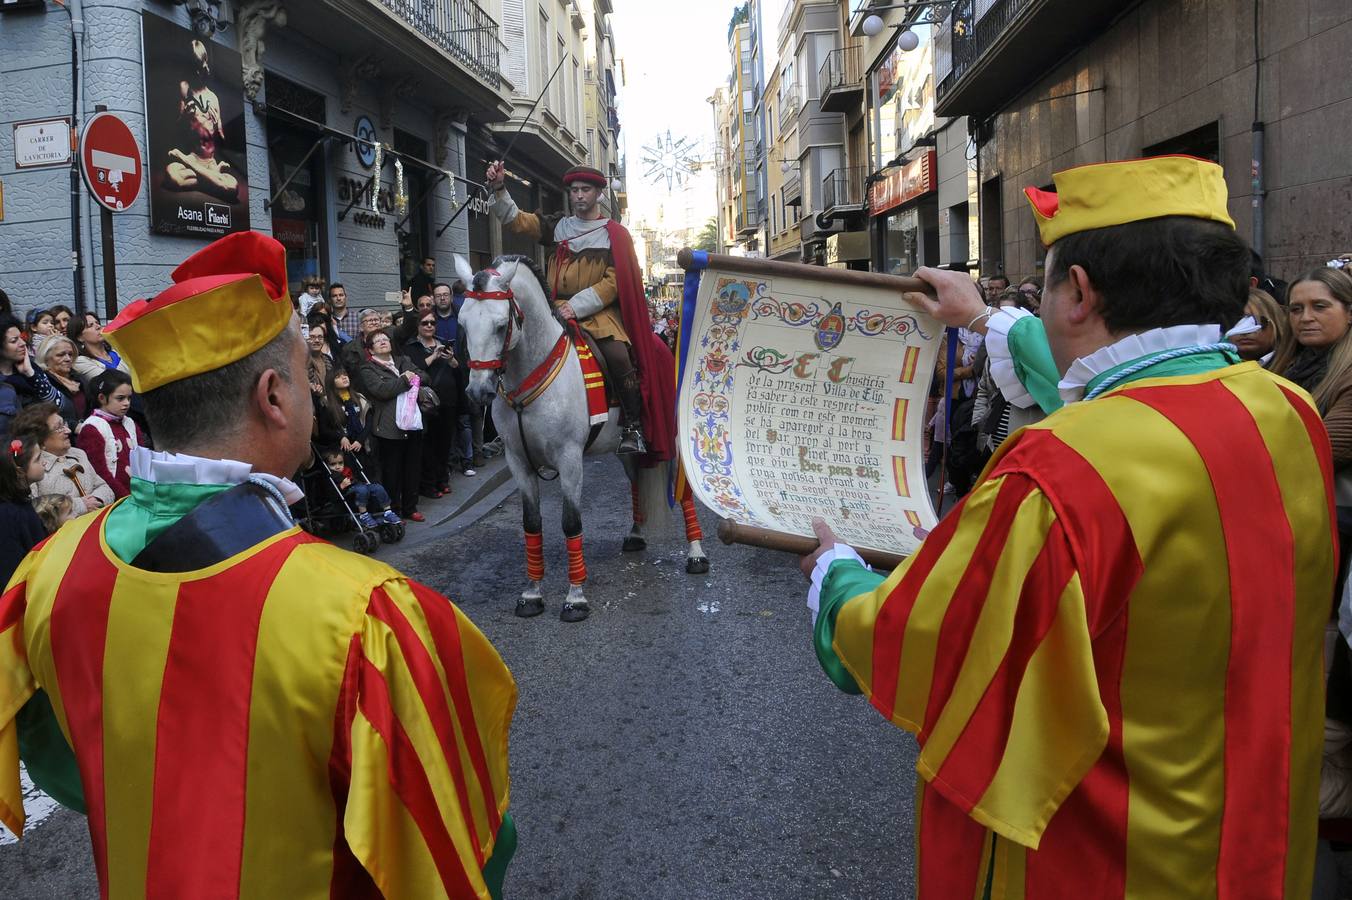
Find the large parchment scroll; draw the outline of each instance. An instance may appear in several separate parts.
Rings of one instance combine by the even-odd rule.
[[[922,443],[927,395],[941,341],[943,326],[903,299],[903,293],[888,276],[769,261],[682,252],[687,274],[683,308],[678,427],[681,460],[695,496],[718,514],[740,524],[811,537],[813,516],[823,516],[842,540],[854,546],[907,556],[919,545],[918,529],[932,529],[936,517],[926,489]]]

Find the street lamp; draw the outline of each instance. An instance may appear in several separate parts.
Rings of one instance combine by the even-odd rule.
[[[919,46],[920,38],[910,27],[915,24],[936,24],[946,17],[951,3],[946,0],[934,2],[913,2],[871,7],[872,13],[863,20],[862,27],[863,33],[870,37],[878,36],[887,26],[883,19],[877,12],[895,9],[931,9],[931,18],[922,20],[913,20],[897,26],[901,30],[897,42],[899,49],[905,52],[913,51]]]

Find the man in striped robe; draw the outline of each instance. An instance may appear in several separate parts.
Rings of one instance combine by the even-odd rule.
[[[272,238],[241,232],[207,246],[173,272],[176,284],[151,301],[135,301],[110,325],[108,338],[131,365],[159,451],[134,450],[130,498],[65,526],[26,557],[0,600],[0,821],[21,835],[20,752],[35,783],[86,815],[103,897],[416,898],[498,896],[516,836],[508,811],[507,739],[517,688],[487,638],[447,599],[382,564],[301,533],[285,510],[300,494],[286,478],[309,459],[312,415],[302,342],[286,291],[285,250]]]
[[[988,309],[966,275],[921,269],[939,299],[920,299],[947,325],[988,328],[988,348],[1010,399],[1058,391],[1066,406],[1008,439],[969,496],[943,519],[914,556],[886,578],[870,571],[819,522],[822,550],[807,560],[818,658],[837,686],[864,694],[883,716],[919,737],[918,896],[923,900],[962,898],[1307,898],[1311,890],[1323,715],[1322,639],[1335,568],[1330,448],[1317,411],[1304,391],[1239,358],[1219,335],[1244,312],[1249,252],[1233,231],[1221,168],[1207,161],[1170,157],[1081,167],[1055,175],[1057,192],[1028,191],[1048,254],[1041,320]]]

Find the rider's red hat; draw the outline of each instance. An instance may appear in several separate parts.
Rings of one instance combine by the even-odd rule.
[[[581,182],[595,185],[600,188],[608,187],[609,180],[605,174],[596,168],[579,165],[571,168],[565,172],[562,180],[565,187],[575,182]]]

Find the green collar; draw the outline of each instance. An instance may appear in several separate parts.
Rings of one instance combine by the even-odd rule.
[[[233,486],[228,484],[155,483],[132,476],[130,496],[109,512],[104,524],[105,537],[109,547],[118,558],[129,563],[157,536],[203,502]]]

